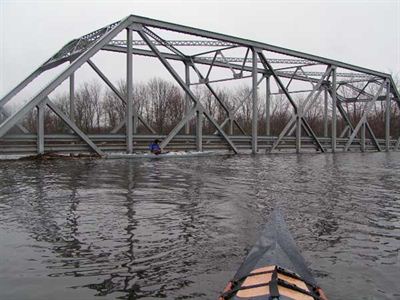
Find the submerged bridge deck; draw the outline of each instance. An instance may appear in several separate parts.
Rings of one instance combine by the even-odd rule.
[[[0,100],[0,116],[3,120],[0,124],[0,154],[27,154],[51,152],[93,152],[101,156],[111,152],[125,152],[146,151],[151,140],[158,138],[162,140],[161,147],[165,149],[182,150],[228,150],[235,154],[245,151],[256,153],[292,150],[298,152],[312,150],[319,152],[334,151],[387,151],[399,149],[400,137],[394,137],[391,121],[395,105],[400,107],[400,95],[391,75],[342,62],[264,43],[142,17],[131,15],[121,20],[73,40],[68,43],[35,70]],[[140,114],[136,107],[133,95],[133,56],[138,56],[157,59],[185,93],[185,115],[167,135],[158,135]],[[76,124],[75,74],[86,63],[91,68],[120,100],[125,112],[124,120],[109,134],[89,134],[82,131]],[[123,92],[117,88],[91,59],[99,51],[106,53],[123,53],[126,58],[126,88]],[[9,114],[6,104],[15,100],[16,96],[45,72],[64,64],[66,65],[63,71],[52,79],[16,112]],[[226,101],[216,92],[215,85],[228,80],[250,80],[250,91],[235,107]],[[278,136],[270,136],[271,100],[274,95],[290,104],[289,120]],[[207,89],[224,115],[225,122],[219,123],[193,91],[193,85],[200,85]],[[46,134],[45,113],[46,107],[66,124],[71,130],[72,134]],[[51,93],[65,80],[69,80],[69,112],[64,111],[51,100]],[[324,137],[318,137],[308,120],[308,113],[317,107],[323,107]],[[384,109],[382,120],[385,138],[377,138],[368,118],[376,105]],[[251,135],[246,135],[240,123],[239,110],[249,98],[251,102]],[[259,135],[260,86],[264,81],[265,97],[261,102],[266,111],[263,115],[266,135]],[[24,127],[22,122],[32,110],[36,110],[36,132],[31,132]],[[361,113],[356,122],[349,115],[348,109],[343,108],[350,103],[362,106]],[[203,135],[204,119],[215,128],[215,135]],[[153,134],[143,135],[138,133],[139,122]],[[176,67],[176,61],[184,66],[184,74],[180,74]],[[336,127],[339,119],[345,126],[340,134]],[[194,132],[190,131],[189,123],[194,119],[196,124]],[[296,95],[302,95],[302,101],[297,100]],[[121,39],[121,34],[125,34],[126,39]],[[238,131],[244,135],[235,135]],[[133,35],[140,39],[134,40]],[[15,134],[19,130],[22,134]]]
[[[91,152],[91,148],[78,137],[72,134],[53,134],[51,135],[45,135],[44,149],[46,153],[84,153]],[[28,155],[33,155],[37,153],[37,134],[26,134],[22,135],[9,135],[1,141],[0,155],[11,155],[15,154]],[[126,152],[126,138],[124,134],[96,134],[88,136],[96,145],[103,153]],[[178,135],[167,145],[166,150],[173,151],[197,151],[196,139],[196,135]],[[204,135],[202,148],[207,151],[218,150],[224,150],[233,153],[230,148],[221,137],[213,135]],[[148,151],[150,143],[156,138],[161,140],[167,137],[164,135],[138,135],[133,137],[133,148],[134,152],[144,152]],[[252,147],[252,141],[251,136],[229,136],[240,152],[247,153],[251,151]],[[269,153],[273,145],[276,141],[278,137],[270,136],[258,136],[258,149],[259,153]],[[372,139],[366,139],[365,144],[365,149],[362,149],[362,143],[361,139],[355,139],[348,151],[377,151],[377,147]],[[284,137],[275,150],[279,152],[293,152],[296,148],[296,137]],[[312,138],[305,136],[302,140],[302,149],[307,152],[311,151],[315,152],[316,146]],[[326,151],[331,151],[332,142],[330,138],[321,137],[320,141]],[[348,138],[338,138],[336,149],[339,151],[344,150]],[[386,142],[384,139],[377,139],[381,151],[385,150]],[[396,144],[396,140],[390,140],[390,151],[394,149]]]

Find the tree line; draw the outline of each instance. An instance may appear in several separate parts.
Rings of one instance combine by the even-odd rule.
[[[134,106],[140,116],[159,134],[166,134],[183,118],[186,108],[186,96],[180,87],[166,80],[159,78],[154,78],[145,83],[135,83],[133,93]],[[80,129],[87,133],[108,133],[125,119],[125,103],[111,90],[106,88],[96,81],[82,83],[75,91],[75,122]],[[251,134],[252,112],[251,87],[244,85],[231,89],[216,89],[218,98],[223,101],[229,110],[235,111],[235,118],[247,134]],[[270,135],[278,135],[293,114],[293,108],[284,95],[271,95],[270,110]],[[216,100],[210,90],[203,86],[196,85],[192,87],[192,91],[212,117],[220,124],[228,117],[224,109]],[[368,116],[368,121],[377,137],[384,137],[385,127],[384,122],[386,106],[385,101],[377,101]],[[323,136],[324,130],[324,103],[321,92],[320,98],[317,102],[307,113],[305,117],[317,135]],[[45,127],[46,133],[60,133],[69,131],[67,125],[47,108],[45,114]],[[343,107],[354,126],[360,119],[365,107],[365,102],[357,103],[343,103]],[[258,98],[258,127],[260,136],[266,133],[266,116],[265,93],[259,93]],[[400,113],[398,105],[392,101],[391,106],[391,135],[395,137],[400,135]],[[68,117],[70,109],[69,95],[65,93],[52,96],[52,100]],[[35,109],[23,120],[23,125],[32,132],[36,132],[36,125],[37,115]],[[126,99],[126,84],[123,80],[118,82],[117,87],[122,98]],[[205,120],[203,130],[204,134],[210,134],[216,130],[211,123]],[[338,91],[347,98],[357,97],[358,92],[346,89]],[[338,112],[338,135],[346,125],[344,120]],[[139,121],[138,133],[150,133]],[[300,104],[304,101],[304,97],[296,96],[295,101]],[[190,126],[193,133],[195,126],[195,120],[191,120]],[[234,134],[240,134],[239,128],[235,127]],[[371,87],[369,92],[376,93],[376,88]],[[328,117],[329,129],[331,122]],[[329,116],[331,109],[329,105]]]

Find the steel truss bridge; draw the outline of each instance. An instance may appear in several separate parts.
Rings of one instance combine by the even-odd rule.
[[[165,22],[134,15],[130,16],[71,41],[0,99],[0,113],[5,117],[0,126],[0,154],[42,154],[46,152],[62,152],[67,153],[91,151],[103,157],[112,152],[132,152],[146,150],[149,142],[155,138],[162,139],[161,147],[184,150],[225,149],[235,153],[249,151],[256,153],[290,149],[300,152],[309,149],[325,152],[348,151],[352,149],[364,151],[382,151],[399,150],[400,138],[391,139],[390,116],[393,100],[400,108],[400,96],[391,75],[338,61],[267,44],[190,27]],[[133,99],[133,56],[152,57],[158,59],[185,92],[186,113],[180,122],[166,135],[161,135],[154,131],[136,109]],[[126,119],[108,134],[86,134],[75,124],[75,73],[83,64],[88,64],[117,96],[125,107]],[[251,133],[245,133],[236,117],[239,107],[233,109],[219,97],[212,84],[224,81],[244,79],[251,79],[251,91],[242,101],[241,105],[249,98],[252,102],[252,124]],[[90,58],[100,51],[120,53],[126,56],[126,97],[121,93]],[[64,63],[66,67],[17,111],[11,114],[3,107],[15,98],[27,85],[36,80],[39,75]],[[270,122],[271,87],[274,83],[279,93],[291,104],[292,116],[278,136],[271,136]],[[203,85],[209,90],[227,115],[223,123],[216,121],[190,88],[194,85]],[[377,101],[385,102],[385,139],[377,139],[368,121],[368,116]],[[67,124],[72,131],[68,134],[45,134],[44,110],[46,106]],[[48,95],[65,80],[69,80],[69,93],[70,111],[67,115],[53,103]],[[318,137],[305,116],[315,105],[323,105],[324,135]],[[258,87],[265,82],[265,135],[258,135]],[[361,102],[364,106],[360,121],[356,124],[352,123],[343,106],[343,104]],[[33,110],[37,111],[37,132],[29,132],[20,122]],[[203,135],[203,125],[205,117],[216,128],[213,135]],[[213,69],[226,69],[233,74],[225,78],[212,78]],[[184,66],[185,73],[181,75],[170,61],[180,61]],[[359,96],[346,98],[339,88],[355,91]],[[301,105],[294,100],[294,93],[305,93],[305,99]],[[185,35],[185,39],[170,39],[162,37],[170,33]],[[146,135],[137,133],[140,122],[152,133]],[[337,131],[337,121],[339,117],[347,124],[342,132]],[[297,90],[292,88],[294,82],[303,84],[307,89]],[[239,49],[244,52],[240,57],[227,54]],[[196,126],[194,132],[190,131],[189,123],[194,118]],[[197,81],[190,79],[190,69],[198,76]],[[239,129],[242,135],[233,135],[235,126]],[[122,33],[126,34],[126,39],[115,39]],[[133,33],[137,33],[141,40],[133,40]],[[367,87],[374,87],[375,93],[367,92]],[[208,73],[202,72],[200,66],[208,68]],[[362,83],[363,88],[356,87],[355,83]],[[193,49],[203,50],[193,53]],[[328,131],[328,121],[331,125]]]

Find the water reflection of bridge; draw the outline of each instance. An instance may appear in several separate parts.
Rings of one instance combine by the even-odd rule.
[[[337,61],[267,44],[137,16],[131,15],[126,18],[69,42],[60,50],[0,100],[0,113],[5,119],[0,125],[0,154],[8,154],[56,152],[77,152],[92,151],[104,157],[107,152],[120,151],[132,152],[146,149],[149,142],[156,137],[162,138],[161,147],[180,150],[226,149],[236,153],[248,150],[253,153],[292,149],[299,152],[303,149],[312,149],[320,152],[357,149],[362,151],[373,150],[399,150],[400,139],[394,140],[391,136],[391,117],[395,105],[400,106],[400,96],[391,75]],[[183,90],[186,96],[186,114],[167,135],[159,136],[136,109],[133,99],[132,61],[134,55],[157,58]],[[110,134],[88,135],[75,124],[75,72],[86,62],[118,97],[125,107],[126,117]],[[214,87],[216,83],[233,80],[241,81],[247,79],[251,81],[251,90],[241,101],[241,106],[249,98],[252,103],[252,120],[251,133],[247,134],[237,117],[238,107],[234,109],[219,96]],[[127,85],[126,96],[122,94],[90,58],[100,51],[126,54],[127,75],[126,79]],[[71,63],[15,113],[10,114],[4,106],[12,100],[40,75],[67,62]],[[276,137],[271,135],[271,95],[281,95],[291,104],[291,118]],[[217,121],[191,90],[192,85],[203,85],[209,90],[225,114],[223,122]],[[45,134],[44,110],[46,106],[68,125],[74,133],[68,134]],[[49,96],[56,88],[69,78],[69,114],[64,112],[52,102]],[[385,109],[383,118],[384,138],[378,139],[368,119],[369,114],[378,103]],[[323,107],[323,135],[318,137],[308,117],[308,113],[317,106]],[[31,133],[20,123],[33,109],[37,109],[37,132]],[[260,136],[259,129],[260,86],[263,81],[265,86],[264,116],[265,134]],[[363,106],[360,118],[354,123],[343,106],[350,103],[356,103]],[[215,127],[215,135],[203,135],[203,128],[205,120]],[[185,72],[181,77],[171,61],[183,62]],[[229,75],[216,78],[214,70],[225,70]],[[151,135],[139,134],[138,128],[141,123]],[[296,101],[294,94],[301,94],[304,98],[302,102]],[[191,132],[189,122],[195,118],[195,130]],[[357,96],[347,97],[345,91],[352,91]],[[126,31],[126,39],[119,39],[122,31]],[[191,72],[198,78],[198,83],[191,79]],[[338,131],[338,119],[345,125]],[[134,41],[133,33],[141,39]],[[180,38],[171,40],[171,36]]]

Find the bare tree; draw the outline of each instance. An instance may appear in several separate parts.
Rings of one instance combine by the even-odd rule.
[[[185,96],[183,92],[177,85],[160,78],[154,78],[146,83],[135,83],[133,93],[134,109],[159,133],[164,134],[168,132],[182,119],[185,112]],[[103,90],[101,85],[95,81],[82,84],[76,91],[75,98],[75,122],[84,132],[93,133],[108,132],[123,121],[126,116],[126,106],[116,94],[107,88]],[[216,89],[217,96],[229,110],[236,111],[235,118],[247,132],[251,132],[252,122],[252,99],[249,86],[243,85],[233,89]],[[271,97],[270,117],[271,135],[278,135],[289,120],[294,110],[284,95],[276,95]],[[201,86],[194,86],[192,91],[202,104],[207,112],[220,124],[228,117],[225,110],[208,88]],[[385,133],[385,117],[386,101],[378,101],[368,115],[368,120],[377,137],[383,138]],[[305,117],[312,128],[320,136],[323,132],[323,112],[322,99],[317,99],[316,104],[306,113]],[[45,109],[45,123],[46,133],[69,132],[64,122],[48,109]],[[351,122],[354,126],[361,118],[366,102],[344,101],[342,105]],[[400,108],[398,102],[391,102],[391,135],[396,136],[400,135]],[[357,97],[361,99],[368,100],[367,96],[360,94],[357,89],[363,89],[363,84],[354,84],[356,90],[342,85],[337,92],[345,99],[353,99]],[[259,133],[264,132],[265,124],[265,95],[259,94],[258,105],[258,121]],[[65,93],[53,96],[52,99],[65,114],[69,116],[69,95]],[[36,132],[37,122],[37,110],[32,110],[23,121],[23,125],[32,132]],[[127,94],[125,81],[121,80],[117,85],[120,94],[125,100]],[[211,133],[216,130],[210,122],[204,121],[204,133]],[[370,94],[375,94],[379,86],[371,83],[366,90]],[[345,124],[344,119],[338,116],[338,130],[343,131]],[[297,103],[304,104],[304,97],[299,96],[295,97]],[[195,122],[191,121],[190,125],[194,130]],[[139,131],[144,127],[139,126]]]

